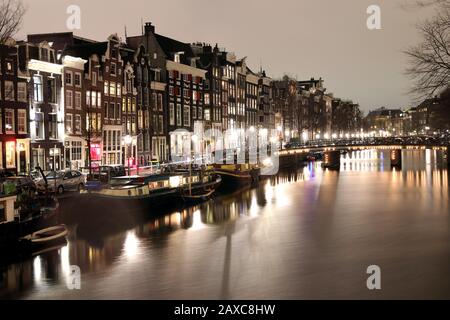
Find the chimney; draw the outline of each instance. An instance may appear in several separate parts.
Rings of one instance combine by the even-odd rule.
[[[155,32],[155,26],[153,26],[151,22],[146,22],[145,25],[145,35],[149,35],[147,34],[152,33],[154,34]]]

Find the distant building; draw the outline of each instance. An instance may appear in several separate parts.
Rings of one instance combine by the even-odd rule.
[[[450,89],[447,89],[437,96],[425,100],[417,106],[416,111],[416,121],[417,127],[416,129],[418,133],[427,133],[440,132],[450,130]]]
[[[404,122],[403,120],[405,115],[403,111],[399,109],[388,109],[384,107],[380,108],[369,112],[365,119],[365,129],[367,132],[371,132],[376,135],[401,135],[406,134],[404,127]]]

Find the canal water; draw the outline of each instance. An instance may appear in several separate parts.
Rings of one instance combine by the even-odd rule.
[[[403,169],[390,169],[389,153],[374,150],[353,152],[342,156],[341,171],[323,170],[318,162],[294,169],[283,170],[276,176],[263,181],[255,187],[218,195],[215,199],[196,207],[172,209],[158,217],[142,213],[123,213],[123,217],[108,216],[108,207],[102,212],[62,213],[70,228],[68,243],[24,259],[0,265],[0,298],[37,299],[302,299],[306,298],[343,299],[357,299],[450,298],[450,255],[449,182],[446,162],[440,152],[431,150],[403,151]],[[367,268],[370,264],[381,267],[381,290],[367,290]],[[72,273],[72,266],[78,266],[81,273],[79,279]],[[82,289],[68,290],[78,279]]]

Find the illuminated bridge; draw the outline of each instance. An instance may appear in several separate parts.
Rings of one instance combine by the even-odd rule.
[[[391,150],[391,155],[390,157],[392,166],[401,166],[401,150],[424,150],[429,149],[447,152],[450,148],[450,145],[444,145],[444,141],[435,141],[432,143],[423,144],[411,143],[391,143],[384,141],[384,143],[377,143],[373,144],[369,143],[352,141],[350,141],[335,143],[319,143],[314,145],[300,146],[293,148],[283,149],[276,152],[275,155],[278,155],[280,160],[280,165],[289,165],[305,159],[307,155],[322,152],[325,154],[323,159],[325,167],[338,167],[340,163],[340,152],[342,151],[377,150]]]

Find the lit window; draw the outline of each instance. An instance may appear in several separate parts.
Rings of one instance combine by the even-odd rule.
[[[14,141],[9,141],[5,143],[6,151],[6,167],[9,168],[15,168],[15,152],[16,150]]]
[[[5,109],[5,127],[6,133],[10,133],[8,134],[14,133],[15,129],[14,122],[14,110],[12,109]]]

